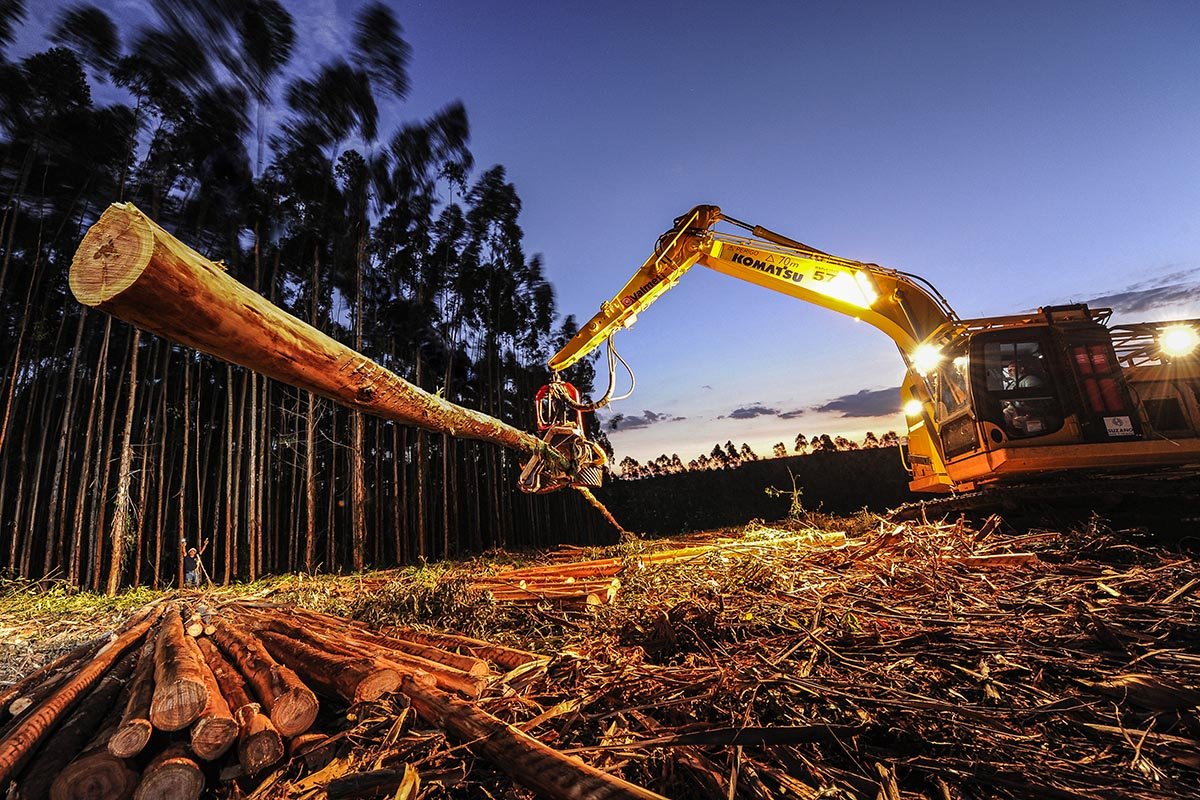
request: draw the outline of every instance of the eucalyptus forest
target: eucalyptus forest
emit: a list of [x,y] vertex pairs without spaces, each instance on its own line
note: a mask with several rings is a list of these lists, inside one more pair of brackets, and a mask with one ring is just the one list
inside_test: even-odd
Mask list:
[[[180,581],[183,549],[196,546],[218,583],[289,571],[331,571],[419,561],[501,546],[534,546],[572,536],[584,541],[606,524],[575,492],[535,498],[516,492],[519,453],[382,422],[148,335],[76,303],[67,288],[67,271],[82,234],[112,201],[132,201],[188,244],[277,305],[433,393],[529,430],[533,423],[526,399],[546,380],[545,356],[574,331],[571,317],[560,323],[541,261],[524,250],[520,197],[501,165],[482,167],[472,159],[467,108],[453,100],[427,119],[404,119],[411,50],[391,9],[369,4],[356,13],[352,51],[326,64],[297,66],[296,20],[278,0],[157,2],[154,22],[123,30],[99,7],[75,6],[56,19],[46,49],[16,59],[9,51],[30,11],[22,0],[0,0],[0,192],[0,376],[0,571],[27,579],[54,578],[109,594],[124,586],[166,586]],[[587,393],[594,369],[584,362],[567,376]]]

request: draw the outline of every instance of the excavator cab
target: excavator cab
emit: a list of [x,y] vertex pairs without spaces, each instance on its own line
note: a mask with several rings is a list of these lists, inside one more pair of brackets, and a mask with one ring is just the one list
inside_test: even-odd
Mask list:
[[[1106,310],[1090,310],[1085,304],[1043,308],[1037,315],[965,321],[952,341],[938,348],[938,363],[918,379],[911,375],[906,387],[915,401],[909,410],[910,435],[915,439],[914,489],[947,491],[1082,468],[1110,471],[1199,460],[1200,416],[1194,411],[1197,384],[1186,377],[1195,371],[1195,357],[1166,365],[1153,343],[1162,336],[1152,323],[1138,326],[1138,341],[1118,351]],[[1152,404],[1156,395],[1180,397],[1176,403]]]

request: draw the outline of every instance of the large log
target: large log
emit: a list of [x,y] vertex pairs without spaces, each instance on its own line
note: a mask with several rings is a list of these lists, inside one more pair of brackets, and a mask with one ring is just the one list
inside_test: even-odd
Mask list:
[[154,689],[155,654],[157,638],[153,629],[147,636],[139,654],[138,662],[127,693],[127,699],[117,725],[107,745],[110,752],[118,758],[130,758],[140,753],[150,739],[153,727],[148,716]]
[[268,717],[261,713],[261,705],[250,698],[249,691],[241,675],[220,653],[210,639],[202,638],[196,641],[220,688],[221,692],[233,710],[233,715],[238,727],[238,759],[248,774],[254,775],[282,758],[285,753],[282,738]]
[[187,748],[177,744],[165,750],[152,760],[143,773],[142,778],[134,794],[134,800],[196,800],[204,789],[205,781],[203,773]]
[[115,665],[55,731],[53,737],[41,747],[19,779],[17,797],[23,800],[43,800],[48,797],[53,783],[66,765],[85,748],[111,711],[134,668],[137,654],[131,653]]
[[[327,628],[316,630],[303,628],[283,619],[257,616],[258,624],[268,629],[298,642],[310,642],[320,650],[359,660],[366,658],[373,662],[376,669],[399,676],[407,676],[423,685],[435,685],[477,698],[487,686],[487,678],[469,673],[444,664],[402,652],[381,653],[370,643],[357,640],[348,634],[335,632]],[[398,676],[394,686],[381,687],[374,694],[375,698],[386,691],[393,691],[400,685]],[[359,696],[359,700],[374,699],[374,697]],[[365,687],[361,687],[356,691],[361,695]]]
[[106,640],[102,638],[82,644],[63,654],[54,660],[44,665],[16,683],[0,691],[0,716],[6,708],[14,717],[36,703],[36,694],[48,684],[51,688],[57,685],[82,663],[92,656]]
[[383,635],[357,626],[349,626],[343,621],[336,618],[297,609],[292,609],[292,616],[302,617],[306,624],[314,624],[331,634],[343,636],[356,641],[378,646],[449,666],[475,677],[485,677],[492,673],[485,660],[470,656],[462,655],[442,648]]
[[22,767],[38,743],[73,706],[117,661],[147,633],[162,610],[160,605],[154,604],[135,615],[120,628],[113,639],[103,646],[70,680],[27,716],[6,736],[0,742],[0,789]]
[[118,726],[118,720],[114,718],[109,725],[100,731],[82,753],[67,765],[55,779],[50,789],[50,800],[128,800],[132,795],[139,781],[139,774],[131,769],[127,761],[111,754],[106,746]]
[[462,700],[436,688],[417,686],[406,680],[403,688],[417,714],[426,721],[441,727],[458,740],[469,743],[470,748],[510,775],[520,783],[545,797],[579,800],[666,800],[661,796],[550,748],[517,728],[487,713],[473,703]]
[[282,736],[293,737],[305,731],[314,723],[319,707],[316,696],[290,668],[277,662],[258,640],[227,620],[217,620],[212,638],[236,666],[262,703],[275,727]]
[[204,678],[205,667],[192,639],[186,635],[178,607],[172,603],[158,632],[155,654],[155,685],[149,713],[150,720],[155,728],[166,731],[180,730],[194,722],[208,705],[208,688]]
[[200,758],[207,761],[212,761],[224,754],[238,738],[238,725],[212,671],[208,666],[195,640],[189,637],[189,641],[200,658],[203,678],[207,687],[208,703],[191,730],[191,749]]
[[396,671],[380,664],[370,657],[330,653],[312,644],[270,631],[260,631],[258,636],[272,656],[289,666],[304,678],[307,683],[322,690],[324,694],[339,697],[347,703],[353,703],[374,700],[399,688],[401,680]]
[[75,254],[70,273],[70,286],[78,300],[161,336],[371,414],[454,436],[484,440],[539,455],[564,467],[563,457],[537,438],[489,416],[446,401],[415,386],[275,306],[228,275],[222,265],[214,264],[183,244],[129,203],[113,203],[88,231]]

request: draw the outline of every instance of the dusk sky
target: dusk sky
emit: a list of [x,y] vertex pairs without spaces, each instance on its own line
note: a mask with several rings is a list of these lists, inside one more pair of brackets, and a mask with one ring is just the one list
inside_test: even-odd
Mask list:
[[[522,197],[526,250],[543,254],[562,314],[586,320],[625,283],[675,216],[701,202],[839,255],[915,272],[934,282],[963,317],[1013,313],[1049,303],[1100,300],[1125,321],[1200,316],[1200,5],[1194,2],[914,3],[497,2],[393,3],[413,50],[411,98],[391,111],[396,122],[423,117],[461,98],[472,121],[472,149],[480,167],[503,163]],[[637,393],[611,409],[626,416],[626,427],[611,434],[618,458],[678,453],[685,462],[722,441],[749,442],[761,455],[800,432],[860,437],[864,431],[904,430],[897,390],[904,369],[892,343],[872,327],[697,267],[616,342],[638,375]],[[302,37],[292,69],[305,72],[348,47],[357,2],[289,1]],[[101,1],[123,28],[144,13],[145,3]],[[44,28],[64,2],[30,9]]]

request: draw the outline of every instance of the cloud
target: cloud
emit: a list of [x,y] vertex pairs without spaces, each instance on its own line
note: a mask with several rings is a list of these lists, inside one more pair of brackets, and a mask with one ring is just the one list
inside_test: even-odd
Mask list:
[[773,416],[779,414],[778,409],[770,408],[766,407],[761,404],[753,404],[749,406],[737,408],[727,414],[718,418],[725,418],[741,420],[753,419],[762,416]]
[[641,416],[633,416],[622,414],[617,414],[607,421],[609,429],[615,431],[627,431],[645,428],[658,423],[672,421],[681,421],[687,419],[684,417],[658,413],[648,410],[644,410]]
[[777,415],[780,419],[787,420],[798,418],[805,413],[805,409],[801,408],[785,412],[781,412]]
[[819,412],[839,413],[842,418],[873,417],[883,416],[899,413],[901,409],[900,394],[900,387],[878,390],[863,389],[856,393],[841,396],[813,409]]
[[1175,271],[1134,283],[1120,290],[1087,300],[1087,304],[1094,308],[1112,307],[1115,315],[1130,314],[1142,315],[1162,310],[1178,310],[1189,313],[1196,308],[1200,292],[1200,267]]

